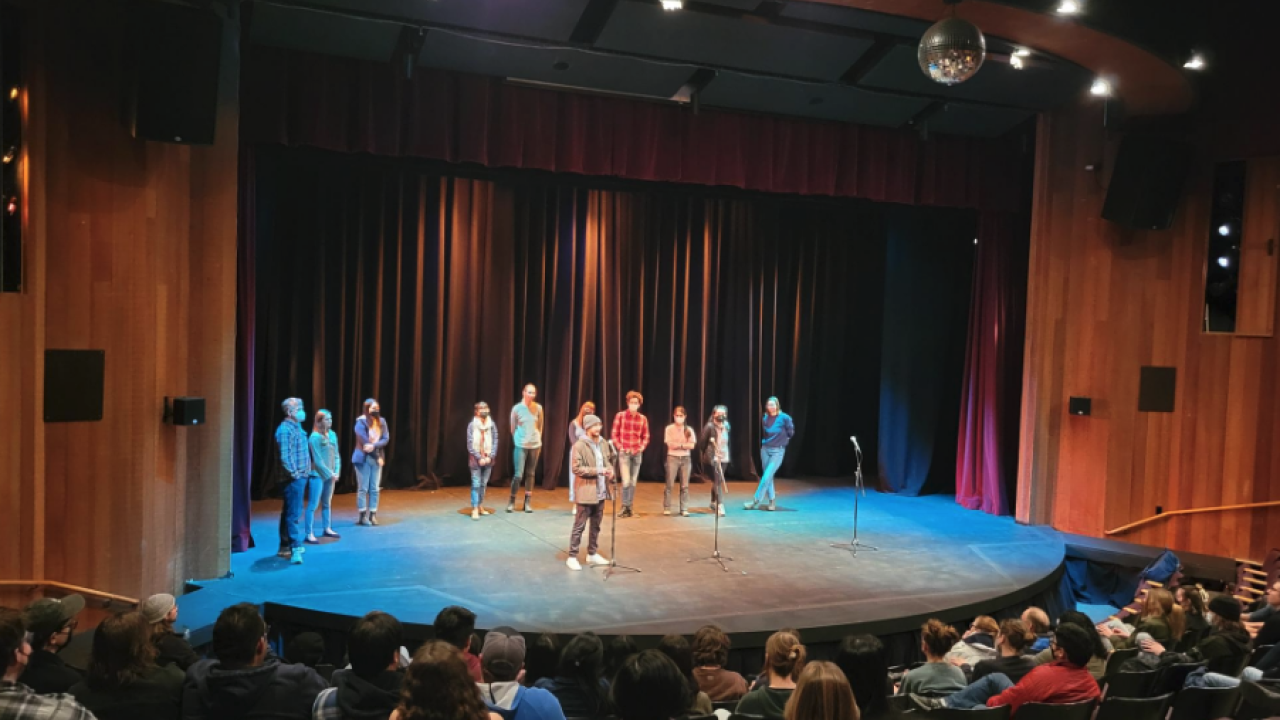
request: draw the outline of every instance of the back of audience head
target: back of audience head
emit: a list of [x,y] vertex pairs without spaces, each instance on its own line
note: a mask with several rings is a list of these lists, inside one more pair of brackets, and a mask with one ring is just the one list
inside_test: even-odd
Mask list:
[[860,712],[850,685],[845,675],[837,665],[824,661],[815,661],[807,665],[801,673],[795,690],[787,701],[784,712],[784,720],[859,720]]
[[1096,627],[1090,618],[1082,612],[1072,610],[1063,613],[1059,618],[1058,628],[1065,624],[1082,628],[1089,637],[1093,657],[1106,658],[1109,654],[1106,646]]
[[28,641],[26,623],[23,613],[14,609],[0,607],[0,662],[3,666],[0,671],[5,680],[16,680],[27,664],[32,650]]
[[862,715],[875,716],[885,711],[887,707],[888,685],[888,666],[884,645],[879,639],[871,635],[846,636],[839,645],[835,661],[849,681],[855,699]]
[[528,647],[525,662],[525,674],[523,682],[526,686],[532,686],[539,680],[545,677],[552,677],[556,674],[559,664],[560,650],[556,636],[551,633],[543,633]]
[[1185,614],[1204,617],[1206,610],[1206,602],[1199,588],[1192,586],[1179,586],[1175,592],[1175,598],[1183,608]]
[[959,635],[955,628],[936,619],[930,619],[921,627],[922,641],[922,647],[926,655],[931,659],[939,659],[945,656],[959,639]]
[[376,677],[384,671],[393,670],[398,666],[400,650],[404,643],[403,628],[397,618],[385,612],[379,611],[372,611],[356,621],[347,638],[347,651],[352,671],[355,675],[368,680]]
[[485,635],[481,655],[481,666],[485,682],[510,682],[515,681],[524,665],[526,654],[526,642],[524,637],[511,627],[497,627]]
[[157,653],[156,647],[152,644],[150,623],[138,612],[124,612],[109,617],[102,621],[94,632],[87,681],[94,688],[121,688],[144,677],[153,666]]
[[1063,654],[1063,659],[1073,665],[1083,668],[1094,655],[1093,643],[1086,629],[1072,623],[1059,624],[1054,634],[1053,643]]
[[607,677],[613,677],[625,661],[639,652],[638,646],[628,635],[619,635],[614,637],[606,644],[604,653],[606,673]]
[[970,627],[970,632],[984,633],[994,637],[999,630],[999,624],[992,617],[983,615],[975,618]]
[[689,686],[689,705],[695,699],[699,690],[699,686],[693,672],[694,666],[692,647],[689,642],[683,635],[675,634],[668,634],[661,639],[657,649],[669,657],[675,664],[685,678]]
[[326,651],[324,638],[318,632],[308,631],[299,633],[290,640],[285,651],[285,659],[289,662],[303,665],[314,668],[323,662]]
[[1028,631],[1024,623],[1019,619],[1006,619],[999,623],[999,635],[1005,644],[1018,655],[1022,655],[1036,639],[1035,635]]
[[765,648],[765,661],[762,673],[769,673],[780,678],[788,678],[795,680],[805,664],[807,652],[795,634],[787,631],[779,631],[768,637]]
[[471,677],[460,649],[452,643],[438,639],[426,642],[414,654],[401,686],[400,703],[396,710],[397,720],[487,720],[489,713],[476,684]]
[[592,702],[599,712],[605,704],[605,694],[602,684],[604,673],[604,645],[598,636],[589,632],[575,636],[565,646],[561,654],[557,676],[574,681],[583,694]]
[[1238,601],[1224,595],[1219,595],[1210,600],[1207,608],[1212,616],[1212,627],[1219,632],[1245,632],[1241,620],[1241,607]]
[[731,643],[726,633],[718,627],[713,625],[708,625],[699,629],[695,635],[692,646],[693,658],[696,665],[700,667],[723,667],[727,662]]
[[448,606],[441,610],[436,617],[433,626],[435,638],[446,641],[463,650],[474,649],[470,647],[472,634],[475,628],[476,616],[472,611],[460,606]]
[[266,625],[255,606],[250,603],[239,603],[224,609],[219,615],[212,632],[212,645],[214,653],[224,667],[233,668],[255,666],[261,663],[267,652]]
[[667,720],[685,715],[687,710],[686,681],[673,661],[662,652],[651,649],[632,655],[623,662],[612,685],[612,696],[613,704],[622,720]]
[[1047,633],[1051,628],[1050,621],[1048,616],[1043,609],[1036,607],[1029,607],[1021,614],[1020,618],[1029,631],[1038,636]]
[[1142,615],[1144,617],[1152,616],[1163,617],[1168,625],[1171,637],[1177,639],[1181,637],[1185,629],[1185,615],[1181,606],[1175,602],[1173,593],[1163,588],[1149,588]]

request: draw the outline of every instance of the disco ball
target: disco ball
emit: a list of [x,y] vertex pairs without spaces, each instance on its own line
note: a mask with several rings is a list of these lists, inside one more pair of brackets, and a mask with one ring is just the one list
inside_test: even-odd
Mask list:
[[986,54],[985,38],[980,30],[973,24],[960,18],[950,17],[937,22],[925,32],[918,46],[918,62],[923,72],[932,80],[944,85],[960,84],[975,75],[984,62]]

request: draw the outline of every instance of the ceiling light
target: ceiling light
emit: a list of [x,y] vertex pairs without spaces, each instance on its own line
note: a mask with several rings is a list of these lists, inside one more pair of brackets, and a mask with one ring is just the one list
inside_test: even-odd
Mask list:
[[1082,9],[1081,3],[1077,0],[1062,0],[1056,10],[1057,13],[1063,15],[1074,15],[1080,13]]
[[1219,235],[1224,237],[1229,236],[1231,232],[1231,228],[1229,224],[1225,223],[1219,226],[1218,231]]
[[1183,66],[1184,68],[1194,70],[1202,70],[1206,65],[1204,57],[1198,53],[1194,53],[1190,58]]
[[1014,52],[1012,56],[1021,57],[1029,57],[1031,54],[1031,50],[1025,47],[1017,47]]
[[661,0],[661,3],[664,10],[669,11],[682,10],[683,4],[682,0]]
[[1098,77],[1093,83],[1090,88],[1090,94],[1094,96],[1105,97],[1112,95],[1112,89],[1111,84],[1106,80]]
[[1218,265],[1223,268],[1227,268],[1230,264],[1230,259],[1226,256],[1220,256],[1217,260]]
[[1024,62],[1022,57],[1016,54],[1010,57],[1010,65],[1015,69],[1020,70],[1024,68]]

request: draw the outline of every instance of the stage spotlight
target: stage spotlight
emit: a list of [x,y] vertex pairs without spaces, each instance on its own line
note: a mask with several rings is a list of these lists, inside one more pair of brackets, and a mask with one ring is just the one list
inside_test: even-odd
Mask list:
[[19,98],[20,94],[20,88],[17,86],[12,86],[9,92],[9,98],[11,101],[15,101]]
[[1081,3],[1076,0],[1062,0],[1056,10],[1057,14],[1069,16],[1079,14],[1082,10]]
[[1106,80],[1098,77],[1093,83],[1090,88],[1090,94],[1094,96],[1103,97],[1109,97],[1112,93],[1112,89],[1111,84]]
[[6,210],[9,215],[15,215],[18,209],[18,200],[17,196],[11,196],[6,203]]
[[978,238],[974,238],[973,243],[974,245],[978,245],[979,244],[979,240]]
[[1231,228],[1229,224],[1225,223],[1220,225],[1218,229],[1218,234],[1223,237],[1229,236],[1231,232]]
[[15,146],[10,146],[5,152],[2,159],[3,164],[9,164],[16,158],[17,150]]
[[1188,61],[1183,66],[1184,68],[1197,71],[1203,69],[1206,65],[1204,57],[1198,53],[1194,53]]
[[683,6],[682,0],[661,0],[661,3],[664,10],[669,11],[681,10]]
[[1230,264],[1230,259],[1226,256],[1220,256],[1217,260],[1218,265],[1223,268],[1227,268]]

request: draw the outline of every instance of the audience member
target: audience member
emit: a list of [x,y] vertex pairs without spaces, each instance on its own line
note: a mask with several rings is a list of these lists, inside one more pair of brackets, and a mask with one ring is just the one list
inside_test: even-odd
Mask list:
[[525,671],[521,682],[528,687],[534,687],[541,679],[554,677],[559,669],[560,651],[557,638],[554,633],[542,633],[527,650],[525,662]]
[[1144,633],[1157,642],[1172,645],[1180,640],[1187,624],[1182,609],[1175,601],[1172,593],[1162,588],[1149,588],[1139,616],[1131,629],[1118,621],[1113,621],[1099,626],[1098,630],[1102,636],[1110,638],[1114,647],[1125,648],[1135,646],[1134,637],[1139,634]]
[[30,687],[19,682],[33,652],[28,636],[26,622],[22,613],[8,608],[0,608],[0,661],[3,665],[3,677],[0,681],[0,718],[7,720],[95,720],[94,715],[82,706],[71,695],[61,694],[37,695]]
[[807,665],[801,673],[795,689],[787,703],[784,712],[784,720],[859,720],[860,714],[848,681],[839,667],[829,662],[817,661]]
[[[609,714],[608,700],[609,685],[604,676],[604,646],[600,638],[593,633],[585,633],[570,639],[559,659],[558,668],[553,677],[545,677],[538,680],[534,686],[548,691],[556,697],[565,715],[571,718],[602,718]],[[528,664],[526,660],[526,677],[528,673]]]
[[619,669],[611,691],[612,704],[621,720],[668,720],[685,715],[685,695],[686,681],[673,661],[660,651],[651,649],[633,655],[626,660]]
[[908,671],[901,680],[899,694],[918,694],[932,696],[944,696],[964,688],[967,682],[963,671],[946,661],[945,655],[958,639],[958,634],[954,628],[936,619],[930,619],[921,628],[921,649],[926,657],[925,664]]
[[489,708],[504,720],[564,720],[565,716],[556,697],[543,688],[526,688],[519,683],[518,679],[525,662],[526,650],[525,638],[512,628],[500,627],[486,634],[481,655],[483,680],[479,685],[482,698]]
[[324,662],[326,651],[324,638],[318,632],[307,631],[296,634],[288,643],[285,650],[285,661],[293,663],[301,664],[314,669]]
[[[1069,611],[1062,614],[1058,623],[1059,628],[1064,624],[1072,624],[1085,630],[1090,639],[1092,650],[1092,655],[1086,667],[1090,674],[1096,679],[1101,679],[1105,674],[1108,657],[1113,650],[1108,640],[1100,635],[1092,620],[1084,614],[1078,611]],[[1055,657],[1051,649],[1046,648],[1033,657],[1037,665],[1043,665],[1054,661]]]
[[1243,618],[1245,628],[1251,635],[1255,636],[1255,646],[1275,644],[1280,641],[1280,580],[1269,588],[1264,597],[1260,602],[1260,607]]
[[1052,626],[1049,617],[1043,609],[1032,606],[1024,610],[1020,617],[1024,625],[1036,638],[1031,647],[1031,652],[1038,653],[1049,647]]
[[[1240,603],[1232,598],[1220,595],[1210,600],[1209,609],[1212,614],[1211,628],[1209,634],[1185,654],[1193,661],[1207,661],[1207,672],[1226,675],[1237,675],[1249,652],[1250,638],[1240,621],[1241,615]],[[1159,657],[1166,649],[1163,644],[1154,639],[1138,638],[1143,653],[1151,653]]]
[[692,650],[695,665],[694,676],[701,691],[706,693],[713,702],[734,701],[741,699],[748,692],[748,685],[741,674],[725,669],[731,644],[727,635],[719,627],[708,625],[698,630],[694,637]]
[[946,659],[954,665],[971,667],[984,660],[997,658],[996,636],[999,631],[999,624],[989,616],[978,616],[947,654]]
[[487,709],[476,684],[472,681],[469,669],[460,649],[452,643],[441,640],[431,640],[418,649],[405,673],[399,704],[391,715],[391,720],[498,720],[498,716]]
[[[386,612],[372,611],[357,621],[347,638],[347,652],[351,669],[335,671],[332,680],[333,687],[322,691],[316,698],[312,711],[312,720],[386,720],[399,704],[404,674],[399,668],[400,651],[404,641],[402,625],[396,618]],[[475,683],[467,674],[468,683]]]
[[606,678],[612,679],[625,661],[632,656],[639,652],[638,645],[626,634],[614,636],[605,646],[605,668]]
[[862,720],[881,720],[891,715],[888,705],[888,699],[891,689],[884,645],[879,639],[871,635],[845,636],[839,647],[835,660],[849,682]]
[[708,695],[700,690],[698,682],[693,673],[694,667],[692,648],[688,641],[684,636],[676,634],[668,634],[661,639],[657,649],[671,658],[688,682],[688,695],[687,714],[703,716],[713,713],[713,705]]
[[284,663],[273,657],[268,659],[267,627],[255,606],[249,603],[239,603],[223,610],[214,625],[212,639],[213,651],[217,659],[199,661],[188,670],[183,697],[183,720],[254,720],[261,718],[284,720],[290,718],[309,719],[317,695],[327,687],[325,681],[312,669],[302,665]]
[[157,650],[151,641],[152,634],[151,625],[140,612],[127,612],[105,619],[94,632],[90,662],[86,679],[71,688],[71,694],[100,720],[178,720],[181,714],[183,671],[172,665],[161,667],[155,664]]
[[782,720],[786,704],[795,688],[797,679],[806,659],[806,650],[793,633],[782,631],[770,635],[765,648],[765,662],[761,672],[767,678],[761,687],[746,694],[737,705],[736,713],[763,717],[769,720]]
[[1209,623],[1205,616],[1207,599],[1198,587],[1180,586],[1175,591],[1175,600],[1183,610],[1186,628],[1177,644],[1177,650],[1184,653],[1199,642],[1209,632]]
[[33,650],[22,677],[22,682],[39,694],[64,693],[83,679],[81,672],[65,663],[59,654],[71,640],[77,626],[77,617],[86,603],[81,595],[70,595],[60,599],[46,598],[34,601],[25,610],[27,631],[32,634],[31,645]]
[[183,635],[175,632],[174,625],[178,616],[178,608],[174,596],[169,594],[158,594],[150,597],[142,604],[141,613],[152,628],[152,642],[157,648],[156,663],[162,666],[173,665],[184,672],[200,658]]
[[460,650],[474,681],[480,683],[483,679],[480,658],[472,652],[476,615],[466,608],[459,606],[449,606],[440,611],[434,621],[435,638],[451,643]]
[[996,640],[999,657],[989,660],[980,661],[974,666],[971,680],[976,681],[992,673],[1003,673],[1015,684],[1039,664],[1033,659],[1024,655],[1036,637],[1026,629],[1022,621],[1017,619],[1008,619],[1000,622]]

